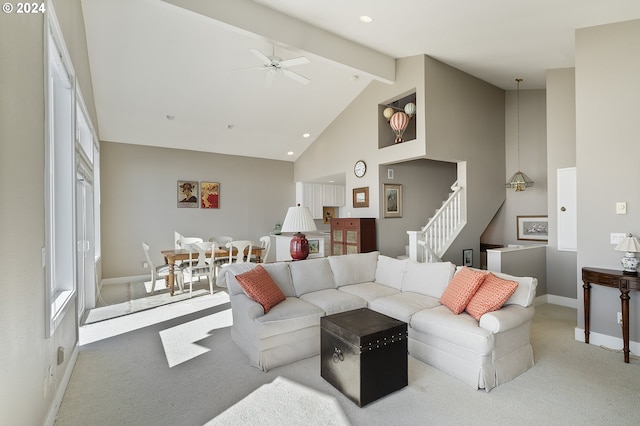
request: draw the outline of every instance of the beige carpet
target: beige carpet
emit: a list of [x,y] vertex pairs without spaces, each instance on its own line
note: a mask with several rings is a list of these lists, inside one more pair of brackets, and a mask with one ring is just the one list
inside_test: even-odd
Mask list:
[[[89,310],[84,322],[84,324],[91,324],[150,309],[172,303],[178,302],[190,298],[188,287],[183,293],[177,287],[174,292],[174,296],[170,296],[169,289],[164,287],[164,281],[160,279],[157,283],[153,293],[151,293],[151,282],[136,282],[120,284],[111,284],[102,287],[99,299],[101,303],[96,308]],[[203,280],[200,284],[195,282],[192,297],[198,297],[209,293],[208,284]],[[201,287],[208,287],[205,289]]]
[[206,424],[208,426],[246,425],[261,426],[279,426],[283,425],[296,426],[346,426],[350,425],[342,409],[335,398],[279,376],[275,380],[262,386]]
[[[166,309],[176,309],[182,304],[200,305],[210,299],[213,305],[201,310],[163,318],[159,322],[83,345],[56,419],[56,426],[82,425],[101,426],[124,425],[204,425],[239,404],[258,389],[280,377],[334,398],[352,426],[391,425],[533,425],[640,425],[640,362],[635,356],[625,365],[622,354],[574,340],[577,313],[575,309],[546,304],[536,308],[531,335],[536,365],[520,376],[488,392],[477,390],[428,365],[409,357],[409,386],[360,408],[320,377],[319,355],[265,373],[248,365],[247,359],[229,338],[230,308],[227,295],[222,292],[129,316],[137,325],[143,320],[135,317]],[[274,404],[295,407],[296,396],[290,393],[271,400]],[[292,408],[282,425],[299,425],[301,415]],[[128,316],[85,327],[111,329],[110,322],[124,321]],[[236,422],[230,424],[257,424],[257,413],[250,422]],[[163,335],[174,332],[176,339],[164,340]],[[168,355],[180,356],[179,362],[169,360]],[[325,421],[335,417],[328,412]]]

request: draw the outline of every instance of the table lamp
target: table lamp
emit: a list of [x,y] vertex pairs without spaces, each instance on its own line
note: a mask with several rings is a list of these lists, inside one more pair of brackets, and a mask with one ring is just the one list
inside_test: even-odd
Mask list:
[[308,207],[298,206],[289,208],[282,226],[281,232],[295,232],[290,242],[290,255],[293,260],[303,260],[308,257],[309,251],[308,241],[305,236],[304,232],[312,232],[317,230],[315,222]]
[[621,258],[621,263],[623,267],[623,273],[630,274],[637,274],[637,270],[639,259],[635,257],[635,253],[640,252],[640,241],[629,232],[627,235],[615,248],[616,251],[621,251],[625,252],[625,256]]

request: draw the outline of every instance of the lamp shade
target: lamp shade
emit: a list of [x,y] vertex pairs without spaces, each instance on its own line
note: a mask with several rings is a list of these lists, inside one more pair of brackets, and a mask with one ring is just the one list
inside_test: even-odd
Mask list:
[[506,188],[510,188],[515,190],[516,192],[523,191],[528,187],[534,186],[534,182],[526,175],[522,171],[518,171],[506,182]]
[[630,233],[615,247],[615,251],[629,252],[633,253],[634,252],[640,252],[640,241]]
[[318,230],[308,207],[300,206],[295,207],[289,207],[287,214],[281,228],[281,232],[312,232]]

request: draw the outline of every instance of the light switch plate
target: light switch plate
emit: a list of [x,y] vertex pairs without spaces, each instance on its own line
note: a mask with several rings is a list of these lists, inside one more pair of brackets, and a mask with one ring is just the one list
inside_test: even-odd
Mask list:
[[626,202],[617,202],[616,205],[616,214],[626,214],[627,212],[627,207]]
[[618,244],[625,238],[626,234],[624,233],[611,233],[610,236],[610,243],[613,244]]

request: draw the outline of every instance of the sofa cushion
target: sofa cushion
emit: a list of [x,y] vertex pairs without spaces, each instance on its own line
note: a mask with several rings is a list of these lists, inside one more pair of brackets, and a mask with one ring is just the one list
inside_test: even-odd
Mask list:
[[298,297],[310,292],[328,289],[335,289],[336,287],[331,269],[327,258],[316,258],[299,261],[290,262],[289,266],[296,294]]
[[336,286],[339,287],[344,285],[355,284],[374,281],[379,252],[375,252],[352,254],[337,256],[329,256],[327,259],[331,268]]
[[296,295],[291,276],[288,262],[277,262],[275,263],[267,263],[261,264],[264,268],[269,274],[283,292],[285,296],[290,297],[295,297]]
[[262,265],[258,265],[253,270],[234,276],[249,298],[259,303],[264,308],[264,312],[268,313],[271,308],[287,298]]
[[455,271],[455,266],[450,262],[420,263],[411,261],[407,263],[405,272],[402,281],[402,291],[408,291],[439,298],[445,290]]
[[381,297],[388,296],[399,293],[398,290],[379,284],[371,282],[367,283],[363,283],[339,287],[339,290],[345,292],[355,295],[365,300],[370,303],[371,301]]
[[519,284],[512,280],[505,280],[489,272],[486,276],[483,282],[471,299],[465,309],[472,317],[479,321],[481,316],[488,312],[494,311],[500,309],[516,290]]
[[399,320],[409,323],[412,315],[421,310],[435,307],[440,305],[439,300],[433,297],[411,292],[403,292],[398,294],[377,298],[369,302],[369,308],[373,310]]
[[243,263],[228,265],[219,269],[216,285],[221,286],[226,286],[230,294],[231,295],[246,294],[235,278],[236,274],[241,274],[253,269],[258,265],[255,263],[245,262]]
[[[514,293],[505,303],[505,305],[516,304],[527,307],[532,305],[536,296],[536,291],[538,282],[537,278],[524,276],[516,276],[500,272],[492,272],[498,277],[507,280],[512,280],[518,282],[518,287]],[[486,273],[489,273],[485,270],[480,270]],[[462,268],[458,266],[458,270]]]
[[327,289],[304,294],[299,298],[319,307],[324,311],[326,315],[343,312],[355,309],[363,308],[367,308],[367,301],[355,295],[340,291],[336,289]]
[[288,297],[286,300],[273,307],[267,314],[258,317],[253,321],[251,333],[258,339],[262,339],[295,331],[310,327],[320,326],[320,318],[324,315],[324,311],[320,308],[303,300],[296,297]]
[[472,317],[466,313],[462,313],[458,315],[454,314],[450,309],[442,305],[429,309],[425,309],[414,314],[411,318],[410,324],[412,328],[419,332],[450,343],[458,347],[467,349],[472,352],[477,354],[484,355],[490,354],[494,348],[495,342],[493,333],[486,329],[479,327],[478,322]]
[[465,267],[464,267],[456,273],[449,283],[440,299],[440,303],[448,307],[456,315],[462,312],[478,289],[482,284],[487,274]]
[[402,280],[406,267],[409,262],[408,258],[401,260],[382,255],[379,254],[375,272],[375,281],[376,283],[391,287],[398,290],[401,290]]

